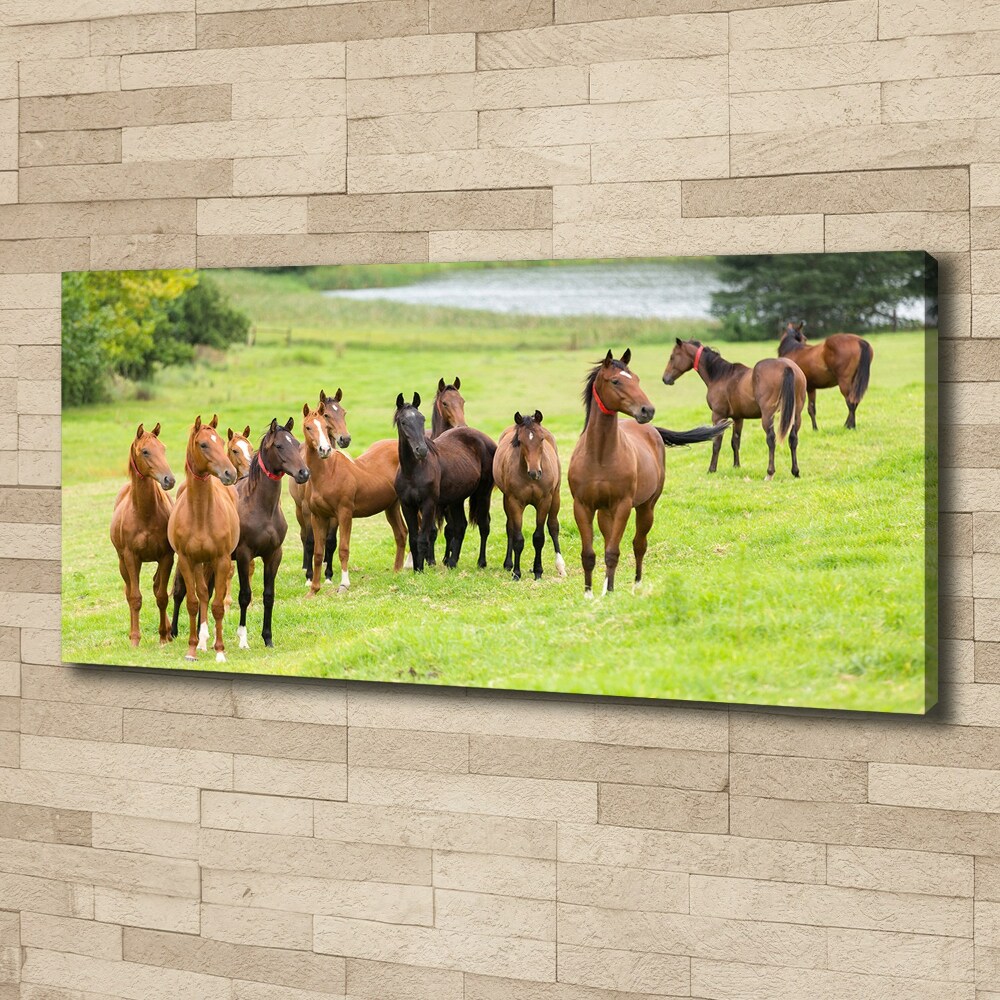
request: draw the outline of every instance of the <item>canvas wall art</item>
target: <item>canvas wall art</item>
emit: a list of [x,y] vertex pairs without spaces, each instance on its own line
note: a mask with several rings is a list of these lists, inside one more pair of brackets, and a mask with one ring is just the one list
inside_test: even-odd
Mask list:
[[67,273],[63,276],[62,653],[65,662],[667,699],[921,713],[936,701],[936,266],[923,252],[859,254]]

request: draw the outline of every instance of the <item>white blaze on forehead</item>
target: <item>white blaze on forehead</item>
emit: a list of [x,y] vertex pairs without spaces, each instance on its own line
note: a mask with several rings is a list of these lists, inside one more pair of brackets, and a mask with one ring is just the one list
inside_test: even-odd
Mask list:
[[533,440],[534,438],[534,437],[533,433],[529,433],[529,440]]
[[210,437],[213,442],[217,442],[219,439],[217,435],[213,432],[211,432]]
[[330,403],[334,412],[339,412],[339,407],[335,404]]
[[622,376],[627,378],[631,380],[634,376],[632,374],[621,369],[620,373]]
[[321,420],[316,420],[315,423],[318,433],[318,447],[323,450],[332,449],[326,433],[324,422]]
[[251,459],[251,452],[249,444],[244,440],[240,440],[242,441],[237,442],[237,446],[243,453],[246,459],[249,460]]

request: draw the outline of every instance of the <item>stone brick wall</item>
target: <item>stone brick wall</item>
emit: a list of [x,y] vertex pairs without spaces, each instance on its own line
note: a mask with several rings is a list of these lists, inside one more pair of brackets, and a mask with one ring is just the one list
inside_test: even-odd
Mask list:
[[[754,0],[0,0],[0,1000],[363,1000],[635,1000],[650,996],[730,1000],[998,1000],[1000,993],[1000,463],[997,424],[1000,288],[1000,10],[991,0],[841,0],[800,5]],[[59,666],[59,270],[438,259],[926,248],[943,261],[942,705],[927,721],[781,711],[634,705],[593,700],[71,669]]]

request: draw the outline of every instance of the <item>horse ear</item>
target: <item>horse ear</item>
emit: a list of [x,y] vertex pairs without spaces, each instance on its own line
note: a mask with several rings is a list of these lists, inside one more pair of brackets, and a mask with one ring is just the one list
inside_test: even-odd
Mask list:
[[604,359],[604,364],[607,365],[613,360],[613,355],[611,350],[609,349]]
[[518,410],[514,415],[514,421],[516,425],[521,425],[523,421],[523,417]]
[[681,338],[677,337],[675,338],[676,346],[682,346],[682,342]]
[[628,365],[630,361],[631,356],[631,352],[630,348],[625,351],[620,360],[623,364]]
[[339,386],[335,395],[333,401],[337,403],[340,403],[343,397],[342,389]]
[[284,424],[285,430],[290,432],[294,426],[294,417],[289,417],[285,425]]
[[801,321],[797,324],[797,328],[800,332],[804,329],[805,321]]
[[218,414],[214,414],[211,423],[210,421],[210,426],[215,430],[218,426],[219,419]]
[[446,387],[445,380],[441,377],[438,384],[438,394],[444,391]]
[[412,406],[418,409],[421,403],[421,398],[418,392],[414,392],[412,402]]
[[540,410],[536,409],[534,413],[534,421],[540,424],[543,419],[543,415]]
[[152,432],[155,437],[159,437],[161,430],[161,425],[158,421]]
[[202,425],[201,417],[199,413],[196,417],[194,424],[194,431],[197,433],[201,429]]
[[325,403],[327,399],[327,397],[324,390],[320,389],[319,401],[321,405]]
[[138,439],[142,437],[144,433],[144,427],[143,423],[140,423],[137,428],[136,439]]
[[272,419],[269,428],[269,433],[274,434],[276,431],[278,426],[276,417]]
[[396,406],[397,410],[403,408],[405,405],[405,400],[403,394],[399,393],[396,400]]
[[453,383],[456,389],[460,389],[461,385],[461,381],[459,376],[456,376]]
[[234,436],[234,432],[232,428],[230,427],[229,426],[227,433],[227,438],[230,442],[232,440]]
[[304,403],[302,413],[304,417],[308,416],[309,412],[309,407],[308,403]]
[[244,427],[243,436],[249,438],[251,433],[251,428],[249,424]]

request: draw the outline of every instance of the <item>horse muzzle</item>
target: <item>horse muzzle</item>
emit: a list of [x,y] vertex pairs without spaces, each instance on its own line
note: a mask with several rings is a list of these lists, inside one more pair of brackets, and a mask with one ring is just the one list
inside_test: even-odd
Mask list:
[[427,457],[428,453],[428,449],[425,447],[422,447],[413,449],[414,455],[418,460],[422,460]]
[[160,485],[164,491],[172,490],[176,483],[175,477],[171,474],[164,474],[160,480]]
[[537,470],[528,470],[527,474],[529,479],[535,481],[539,481],[542,477],[542,473],[541,469]]
[[233,485],[237,480],[237,475],[234,471],[224,470],[219,476],[220,481],[227,486]]
[[337,437],[337,446],[342,449],[346,448],[350,446],[352,440],[351,435],[348,434]]
[[309,470],[305,468],[302,468],[295,472],[293,477],[297,484],[301,485],[305,483],[309,480],[310,476]]
[[663,383],[668,386],[673,385],[675,381],[675,376],[665,373],[662,378]]
[[640,406],[634,415],[634,417],[638,423],[643,424],[650,422],[653,418],[655,414],[655,408],[650,405]]

